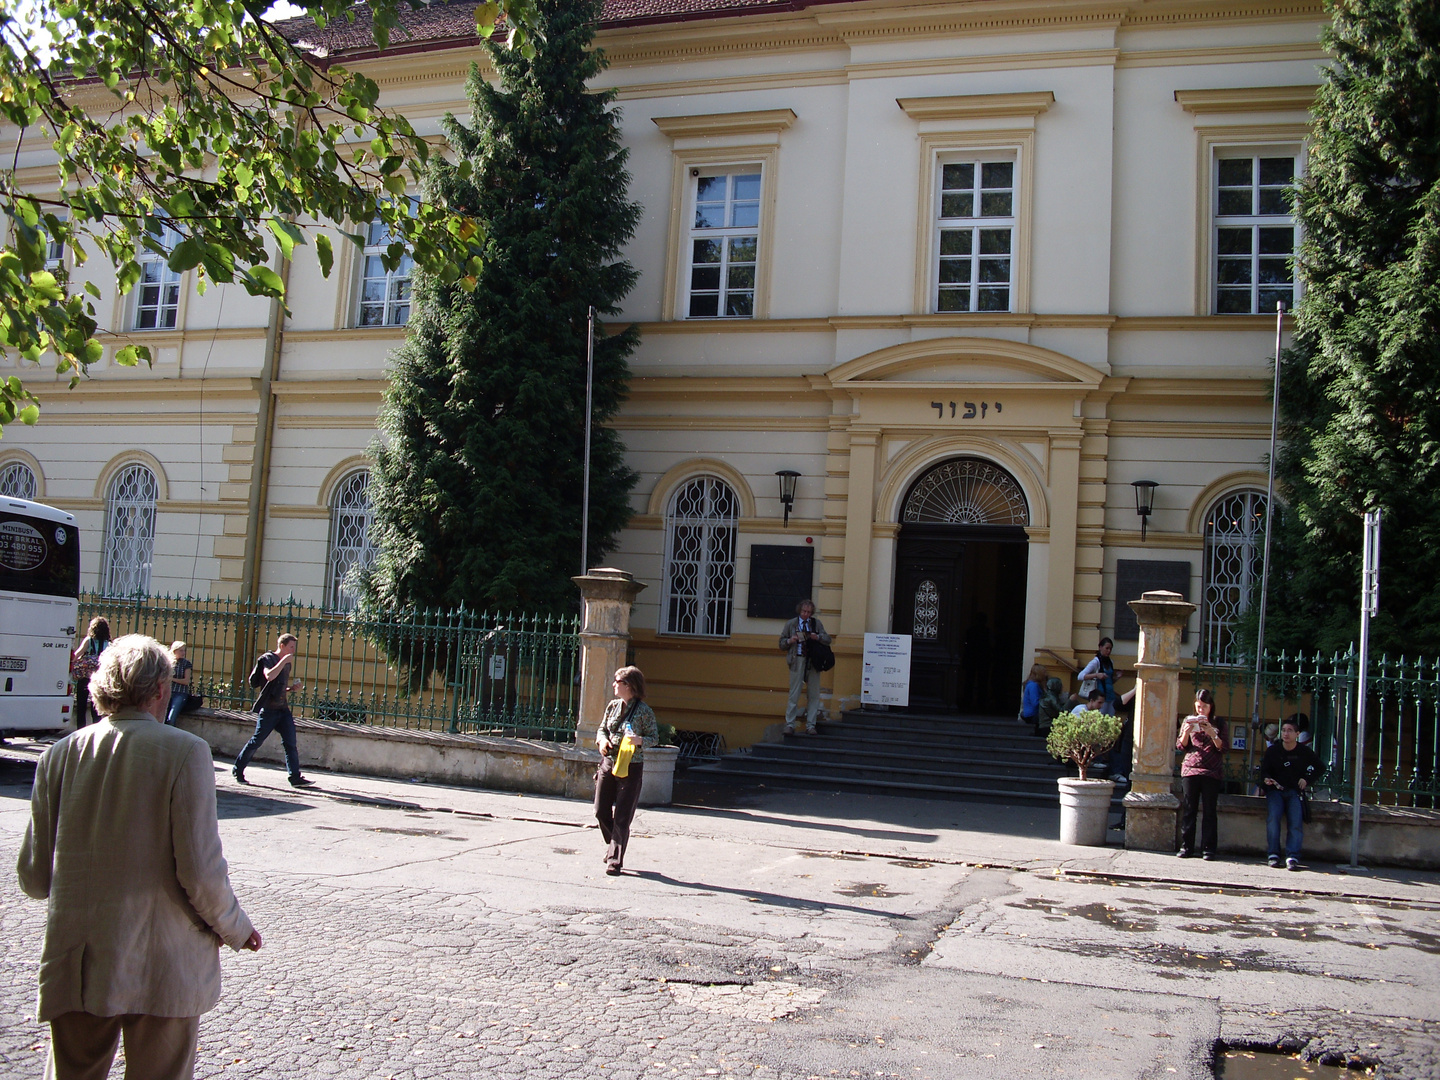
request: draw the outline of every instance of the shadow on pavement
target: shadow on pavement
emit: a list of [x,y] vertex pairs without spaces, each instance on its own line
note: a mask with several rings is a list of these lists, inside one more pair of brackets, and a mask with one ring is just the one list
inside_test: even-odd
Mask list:
[[12,757],[0,755],[0,798],[6,798],[29,801],[36,767],[36,759]]
[[650,880],[662,884],[713,894],[720,893],[742,897],[751,901],[785,908],[818,912],[843,911],[901,921],[913,921],[913,917],[907,914],[890,912],[857,906],[789,896],[759,890],[718,886],[709,883],[682,881],[654,871],[626,871],[626,875]]
[[[1055,805],[1015,804],[947,799],[932,799],[826,791],[708,783],[676,777],[672,806],[677,809],[733,816],[794,827],[845,833],[871,838],[922,843],[936,842],[940,831],[962,830],[1004,836],[1046,840],[1059,839],[1059,801]],[[892,825],[895,830],[874,827]]]
[[281,815],[312,809],[308,803],[273,798],[249,791],[238,791],[228,788],[217,791],[217,814],[220,819],[241,819]]

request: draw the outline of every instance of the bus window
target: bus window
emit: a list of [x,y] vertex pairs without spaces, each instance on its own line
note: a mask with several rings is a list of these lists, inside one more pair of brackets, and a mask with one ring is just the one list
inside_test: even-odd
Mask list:
[[75,526],[13,510],[0,501],[0,591],[77,598],[79,590],[79,537]]

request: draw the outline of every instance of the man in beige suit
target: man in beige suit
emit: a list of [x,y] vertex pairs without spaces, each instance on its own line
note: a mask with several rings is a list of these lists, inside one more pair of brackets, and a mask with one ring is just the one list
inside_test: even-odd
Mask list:
[[105,1080],[123,1033],[127,1080],[189,1080],[193,1075],[199,1016],[218,1003],[221,979],[218,946],[258,950],[262,942],[232,891],[218,833],[213,762],[206,742],[163,722],[174,658],[161,644],[140,634],[114,640],[89,683],[102,722],[76,731],[47,749],[38,762],[32,796],[32,816],[17,863],[20,885],[29,896],[48,900],[47,928],[40,966],[38,1020],[51,1024],[52,1042],[46,1080]]

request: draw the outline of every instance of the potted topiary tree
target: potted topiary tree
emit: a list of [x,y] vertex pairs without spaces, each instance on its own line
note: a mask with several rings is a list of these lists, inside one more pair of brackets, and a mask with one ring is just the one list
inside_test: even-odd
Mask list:
[[1047,749],[1056,759],[1073,762],[1077,766],[1079,777],[1062,777],[1058,779],[1061,807],[1061,842],[1074,845],[1104,846],[1114,783],[1110,780],[1089,779],[1086,774],[1097,756],[1108,751],[1120,737],[1122,726],[1120,719],[1095,710],[1086,710],[1079,713],[1062,713],[1053,720],[1047,740]]

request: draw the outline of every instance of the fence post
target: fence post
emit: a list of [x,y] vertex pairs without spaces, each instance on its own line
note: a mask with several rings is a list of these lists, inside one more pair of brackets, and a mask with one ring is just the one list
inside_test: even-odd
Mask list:
[[630,616],[634,598],[647,586],[636,581],[629,573],[614,568],[593,568],[587,574],[571,577],[580,590],[583,603],[582,627],[579,635],[581,652],[581,690],[576,726],[576,744],[581,747],[592,741],[611,695],[611,682],[614,671],[625,664],[630,638]]
[[1134,730],[1134,763],[1130,773],[1132,788],[1125,798],[1125,847],[1136,849],[1174,851],[1176,846],[1179,802],[1172,792],[1179,689],[1179,650],[1182,631],[1196,607],[1176,593],[1158,591],[1144,593],[1140,600],[1129,602],[1139,624],[1140,642],[1136,669],[1138,678]]

